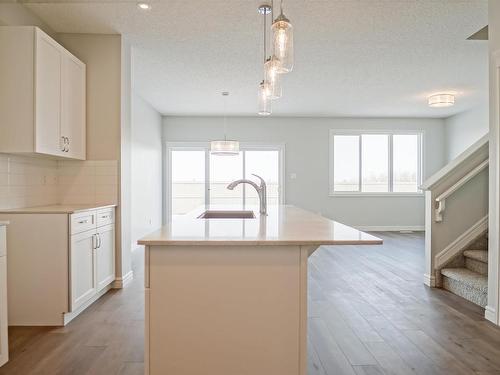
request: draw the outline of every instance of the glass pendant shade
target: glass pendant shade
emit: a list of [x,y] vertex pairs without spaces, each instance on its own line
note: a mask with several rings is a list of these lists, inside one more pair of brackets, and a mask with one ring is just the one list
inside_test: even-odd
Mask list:
[[280,75],[279,73],[280,69],[280,62],[274,55],[268,59],[264,65],[265,82],[268,84],[267,89],[267,94],[268,98],[273,100],[281,98],[282,94],[282,89]]
[[279,61],[280,62],[279,73],[287,73],[293,71],[294,61],[293,34],[293,27],[289,20],[281,13],[272,25],[272,45],[274,54]]
[[218,155],[238,155],[239,153],[239,142],[234,140],[216,140],[210,142],[210,150],[211,154]]
[[259,87],[259,91],[258,95],[259,97],[259,109],[258,114],[262,116],[266,116],[271,115],[272,111],[271,106],[271,100],[269,97],[269,84],[264,81],[262,81]]

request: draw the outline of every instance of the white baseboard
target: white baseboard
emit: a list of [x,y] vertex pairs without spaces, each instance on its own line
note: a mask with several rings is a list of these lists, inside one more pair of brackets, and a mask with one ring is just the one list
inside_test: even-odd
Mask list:
[[401,232],[412,231],[416,232],[423,231],[425,230],[425,226],[353,226],[357,229],[363,231],[382,231]]
[[133,279],[133,272],[132,270],[122,277],[117,277],[115,280],[113,284],[113,288],[118,289],[120,289],[126,287]]
[[424,274],[424,284],[428,286],[429,287],[433,288],[437,285],[436,284],[435,276],[427,275],[429,274]]
[[488,230],[488,214],[472,226],[444,249],[435,256],[435,269],[438,269],[462,251],[468,245],[478,237],[484,233]]
[[485,309],[485,319],[497,325],[498,324],[496,311],[495,310],[494,308],[490,306],[486,306]]

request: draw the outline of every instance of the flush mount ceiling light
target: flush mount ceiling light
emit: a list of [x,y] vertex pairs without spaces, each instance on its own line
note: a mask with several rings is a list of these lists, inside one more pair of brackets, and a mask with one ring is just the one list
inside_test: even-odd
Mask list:
[[455,103],[455,96],[454,94],[444,93],[438,93],[440,94],[435,94],[428,97],[428,104],[430,107],[437,108],[449,107],[454,105]]
[[142,2],[138,2],[140,3],[137,3],[137,7],[142,10],[151,10],[152,7],[151,6],[149,3]]
[[229,97],[229,92],[221,92],[224,99],[224,140],[215,140],[210,142],[210,150],[211,154],[215,155],[232,156],[239,154],[239,142],[235,140],[227,140],[227,123],[226,102],[228,95]]

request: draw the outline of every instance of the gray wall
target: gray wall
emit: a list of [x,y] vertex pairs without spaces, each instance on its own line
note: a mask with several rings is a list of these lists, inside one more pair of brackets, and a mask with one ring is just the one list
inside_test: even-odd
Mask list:
[[445,120],[446,155],[448,162],[452,160],[483,136],[489,132],[489,106],[487,102],[470,110],[450,117]]
[[499,213],[500,201],[499,160],[500,153],[499,126],[499,115],[498,110],[500,101],[498,87],[499,82],[498,71],[496,63],[495,53],[500,53],[500,1],[496,0],[489,0],[489,38],[490,60],[490,138],[489,197],[489,242],[488,297],[488,304],[486,308],[486,318],[494,323],[499,324],[499,308],[498,303],[499,281],[500,281],[498,272],[499,264],[500,224]]
[[131,197],[132,201],[131,220],[132,233],[131,233],[133,248],[137,248],[137,239],[161,227],[162,221],[162,116],[140,97],[134,93],[132,97],[132,131],[131,136],[132,156],[131,160],[132,172],[132,184]]
[[[371,119],[337,118],[295,118],[273,117],[268,118],[248,117],[234,117],[228,119],[228,137],[249,142],[277,142],[286,144],[285,166],[286,170],[285,182],[286,202],[324,215],[350,225],[361,227],[398,227],[415,228],[424,226],[424,197],[329,197],[329,129],[342,129],[413,130],[424,131],[425,153],[424,170],[425,176],[429,176],[442,167],[446,160],[444,148],[444,121],[437,119]],[[199,141],[207,141],[223,135],[222,119],[215,117],[164,117],[164,137],[166,142]],[[290,179],[290,173],[296,173],[297,179]]]

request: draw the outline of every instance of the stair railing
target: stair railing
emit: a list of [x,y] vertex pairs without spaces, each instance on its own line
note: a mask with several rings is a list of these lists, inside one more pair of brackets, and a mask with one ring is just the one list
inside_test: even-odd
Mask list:
[[443,214],[445,210],[446,206],[446,199],[459,189],[469,181],[476,176],[482,171],[487,168],[489,164],[489,160],[487,159],[473,169],[443,193],[435,198],[434,206],[435,204],[435,222],[443,222]]

